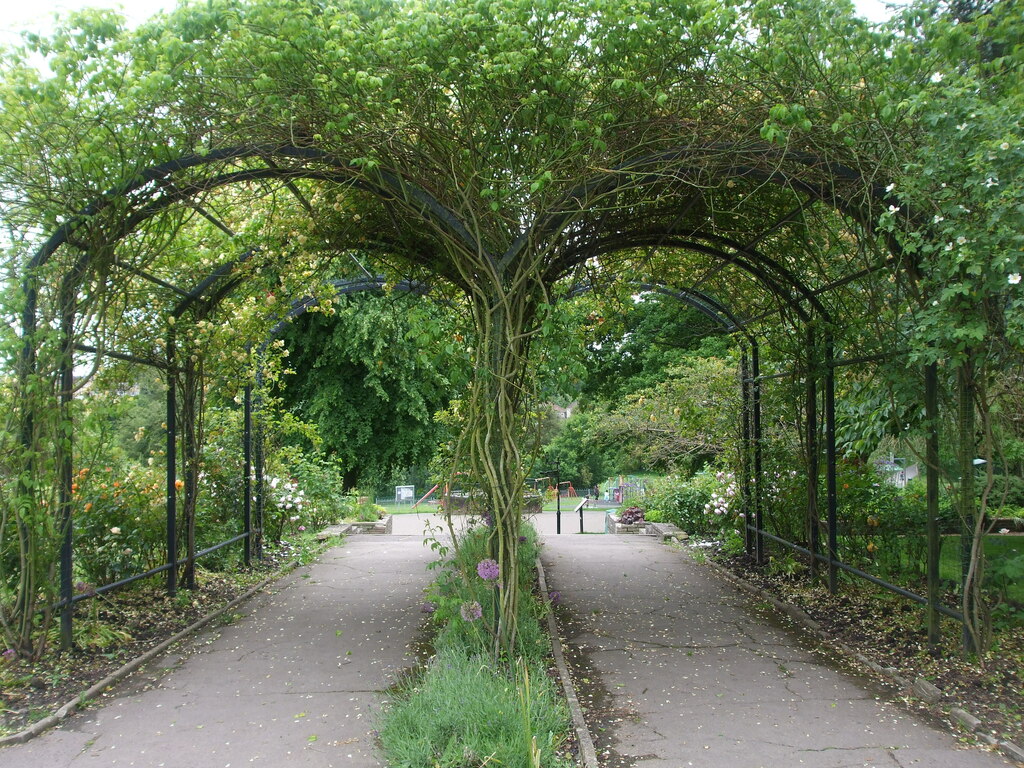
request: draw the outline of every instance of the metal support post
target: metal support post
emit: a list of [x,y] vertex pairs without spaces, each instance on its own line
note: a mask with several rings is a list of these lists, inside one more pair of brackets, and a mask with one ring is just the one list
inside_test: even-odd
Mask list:
[[743,503],[744,526],[743,526],[745,550],[749,557],[753,552],[753,537],[749,525],[752,520],[752,509],[750,473],[751,453],[751,420],[749,368],[749,358],[745,344],[742,351],[740,372],[741,386],[741,442],[742,446],[741,457],[741,491]]
[[58,438],[59,472],[60,479],[59,498],[61,533],[59,590],[62,604],[60,618],[60,645],[63,650],[70,650],[73,645],[73,499],[73,417],[71,409],[73,398],[73,343],[74,309],[73,294],[69,296],[67,286],[61,299],[64,305],[62,311],[62,355],[59,372],[60,386],[60,429]]
[[818,555],[820,551],[819,536],[819,519],[817,506],[819,477],[819,456],[817,415],[818,409],[817,397],[816,352],[814,329],[809,327],[807,334],[806,414],[807,485],[807,516],[809,547],[811,552],[810,565],[810,575],[812,580],[818,577]]
[[837,459],[835,413],[835,384],[834,349],[831,337],[826,340],[825,351],[825,384],[826,454],[827,531],[827,561],[828,567],[827,584],[830,594],[835,594],[838,586],[837,581],[838,570],[836,564],[838,553],[837,514],[838,501],[837,496]]
[[938,610],[940,598],[940,575],[939,568],[941,553],[941,541],[939,527],[939,438],[938,407],[938,375],[936,362],[925,366],[924,376],[925,380],[924,400],[927,426],[926,449],[927,558],[928,638],[930,647],[937,647],[941,641],[940,614]]
[[556,502],[556,533],[561,534],[561,521],[560,517],[561,513],[560,506],[560,466],[556,462],[555,469],[555,480]]
[[252,522],[251,518],[252,508],[252,483],[251,479],[252,469],[252,389],[251,385],[247,385],[244,390],[243,419],[243,471],[244,475],[243,486],[243,528],[245,535],[243,542],[243,562],[246,567],[251,566],[252,544]]
[[172,330],[168,335],[167,348],[167,384],[166,429],[167,444],[166,455],[166,474],[167,478],[166,497],[166,543],[168,568],[166,590],[169,597],[177,594],[177,548],[176,515],[177,487],[176,402],[175,338]]
[[754,451],[754,506],[755,528],[755,562],[759,565],[765,564],[764,537],[762,533],[764,528],[763,511],[763,503],[764,481],[762,469],[761,383],[760,376],[759,347],[755,343],[751,351],[751,363],[752,383],[751,387],[752,403],[752,416]]
[[960,472],[961,562],[964,625],[962,636],[963,649],[970,653],[976,650],[974,639],[969,627],[974,606],[972,586],[970,576],[974,530],[973,522],[977,513],[975,498],[975,426],[973,365],[971,356],[959,368],[958,404],[960,433]]

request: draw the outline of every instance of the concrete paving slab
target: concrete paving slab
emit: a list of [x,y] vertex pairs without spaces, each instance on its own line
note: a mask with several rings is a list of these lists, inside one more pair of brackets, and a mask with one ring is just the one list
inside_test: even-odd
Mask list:
[[275,584],[271,590],[237,609],[228,623],[208,630],[127,680],[100,703],[28,743],[0,749],[2,768],[113,766],[184,768],[251,765],[365,768],[381,766],[375,750],[375,718],[388,687],[415,662],[415,648],[422,624],[422,591],[432,576],[424,567],[434,556],[419,536],[355,537]]
[[561,604],[555,611],[603,767],[679,768],[685,766],[736,768],[807,766],[814,768],[911,768],[1004,768],[1011,764],[996,754],[960,747],[952,735],[891,700],[891,693],[870,680],[857,676],[805,633],[774,616],[766,606],[693,561],[685,552],[645,537],[548,535],[541,555],[550,588],[561,592]]

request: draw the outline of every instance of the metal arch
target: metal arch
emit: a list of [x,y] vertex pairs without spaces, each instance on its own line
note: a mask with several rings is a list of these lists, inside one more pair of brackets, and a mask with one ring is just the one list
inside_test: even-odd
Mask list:
[[[259,393],[253,402],[253,385],[247,385],[244,392],[243,453],[244,476],[243,487],[243,513],[246,531],[250,534],[246,537],[244,557],[247,564],[251,561],[253,542],[257,558],[262,557],[262,539],[265,503],[263,438],[257,416],[260,402]],[[318,302],[315,296],[307,295],[291,301],[289,308],[271,328],[256,351],[261,357],[273,339],[279,335],[292,321],[309,311]],[[380,275],[370,278],[337,279],[328,282],[338,296],[357,293],[382,290],[387,283],[385,276]],[[430,286],[417,281],[403,280],[393,285],[393,290],[404,292],[417,296],[425,296],[430,290]],[[256,501],[255,530],[252,524],[252,474],[256,476]],[[256,388],[262,384],[263,377],[262,356],[256,370]],[[254,421],[256,421],[257,445],[253,452]]]
[[[662,282],[646,280],[629,284],[640,290],[655,292],[685,303],[714,321],[729,333],[737,332],[757,347],[756,338],[750,333],[745,321],[741,320],[723,303],[707,293],[691,287],[678,287]],[[588,282],[572,287],[567,296],[573,298],[595,290],[595,286]]]
[[[361,278],[339,279],[330,281],[326,284],[332,286],[337,296],[376,290],[383,290],[388,281],[383,275]],[[263,352],[273,338],[280,334],[289,323],[309,310],[317,301],[316,297],[308,295],[292,301],[289,309],[273,327],[268,331],[266,340],[258,347],[257,352]],[[393,290],[422,296],[430,291],[430,287],[426,284],[417,281],[403,280],[392,285]]]
[[[253,145],[232,147],[185,155],[141,171],[131,179],[112,187],[59,227],[37,251],[26,267],[27,274],[41,266],[88,219],[113,203],[156,182],[157,189],[166,190],[159,182],[178,172],[215,163],[258,157],[282,157],[308,162],[322,162],[334,168],[334,172],[319,176],[336,181],[345,180],[384,199],[397,197],[412,198],[426,218],[469,248],[477,249],[472,236],[455,214],[424,190],[389,172],[377,171],[377,185],[355,178],[337,156],[315,148],[286,145]],[[574,211],[592,195],[609,193],[623,185],[622,174],[629,174],[699,156],[727,152],[740,155],[755,152],[781,161],[790,160],[806,167],[823,169],[830,178],[852,182],[864,180],[855,170],[808,153],[779,151],[766,144],[711,143],[704,145],[686,145],[632,159],[575,187],[563,196],[563,206],[575,201]],[[733,164],[728,176],[753,178],[798,189],[814,199],[830,203],[863,225],[868,224],[862,210],[834,192],[834,188],[823,189],[802,180],[798,174],[776,170],[769,172],[749,165]],[[296,178],[319,175],[307,169],[271,168],[251,169],[208,181],[197,188],[211,188],[247,178]],[[146,207],[125,223],[128,231],[157,210],[196,191],[197,186],[165,196],[165,202],[157,208]],[[524,231],[498,259],[485,254],[496,267],[503,267],[525,247],[529,233]],[[543,230],[556,229],[574,213],[550,213],[538,223]],[[869,198],[884,202],[891,197],[880,182],[868,186]],[[649,174],[641,185],[664,179],[662,174]],[[684,171],[694,167],[688,164],[677,170]]]
[[[676,299],[690,306],[718,324],[728,332],[737,331],[746,334],[740,323],[736,321],[733,315],[721,304],[706,294],[691,289],[673,289],[662,283],[641,282],[633,284],[639,290],[656,292]],[[572,288],[568,294],[568,298],[575,298],[596,289],[592,283],[583,283]]]
[[[37,321],[37,286],[34,273],[90,218],[111,205],[113,201],[139,191],[179,171],[216,162],[255,157],[282,156],[306,162],[321,162],[339,169],[330,174],[306,169],[262,169],[217,177],[213,181],[225,184],[262,173],[267,177],[289,179],[318,176],[351,183],[385,200],[399,198],[419,206],[419,214],[446,236],[477,250],[479,246],[456,216],[431,195],[394,174],[378,171],[374,185],[344,172],[333,156],[314,148],[276,147],[238,147],[185,156],[148,169],[118,186],[85,207],[81,213],[59,227],[27,263],[23,280],[26,298],[22,316],[26,350],[22,358],[25,377],[35,371],[36,359],[30,348]],[[701,147],[683,147],[635,159],[571,191],[567,199],[582,202],[591,195],[612,192],[623,183],[613,174],[630,174],[676,162],[688,156],[715,151],[743,151],[738,145],[708,145]],[[705,251],[729,259],[758,278],[797,310],[803,320],[808,316],[784,286],[793,288],[827,317],[823,307],[812,300],[817,296],[791,273],[758,252],[719,237],[719,241],[748,256],[783,278],[780,285],[763,270],[713,248]],[[870,226],[864,208],[831,191],[803,181],[799,175],[778,170],[769,172],[747,165],[733,165],[728,171],[731,176],[753,178],[803,191],[814,199],[827,201],[863,226]],[[857,172],[804,153],[771,152],[776,158],[826,170],[821,176],[835,180],[864,182]],[[203,187],[192,187],[166,195],[162,198],[136,209],[130,223],[135,226],[165,207]],[[229,277],[233,261],[222,265],[190,293],[182,312],[218,282]],[[500,259],[499,267],[515,256],[524,246],[527,233],[522,233]],[[564,212],[547,215],[541,222],[542,226],[569,220],[574,213]],[[885,200],[881,184],[866,185],[868,200]],[[646,172],[639,180],[635,176],[629,183],[647,185],[665,176]],[[31,431],[31,413],[22,418],[22,436]],[[221,296],[233,287],[230,281],[216,292]],[[762,145],[750,144],[744,149],[765,151]],[[899,249],[890,243],[893,253],[900,256]]]
[[739,320],[729,308],[712,297],[694,288],[678,289],[659,283],[644,282],[638,285],[641,289],[654,291],[661,295],[667,296],[682,301],[695,309],[714,319],[721,324],[725,331],[740,333],[753,346],[758,346],[758,342],[744,321]]
[[782,300],[794,310],[803,321],[810,322],[810,316],[797,299],[783,288],[772,276],[758,266],[706,244],[689,240],[677,240],[675,235],[667,236],[661,233],[622,238],[618,241],[601,244],[586,255],[589,256],[618,251],[652,244],[662,246],[683,248],[719,258],[733,264],[747,272],[764,284],[768,290]]
[[[783,161],[790,160],[805,167],[823,169],[828,178],[850,182],[864,182],[863,176],[853,169],[806,152],[780,151],[767,143],[751,142],[740,144],[728,142],[714,142],[709,144],[683,145],[628,160],[598,175],[567,192],[562,200],[575,212],[593,194],[605,194],[623,186],[622,175],[644,171],[646,178],[639,183],[644,185],[647,180],[664,180],[664,175],[648,173],[645,169],[658,168],[702,155],[730,153],[734,156],[757,154],[773,159],[774,170],[769,172],[750,165],[733,163],[726,175],[733,177],[748,177],[780,185],[787,184],[806,193],[816,199],[833,205],[862,224],[868,223],[863,217],[863,211],[841,196],[829,193],[835,188],[822,189],[804,181],[797,175],[778,170]],[[882,183],[868,184],[868,194],[872,200],[886,201],[891,197]],[[572,214],[560,213],[550,216],[552,223]],[[694,166],[682,165],[678,170],[688,170]]]
[[[25,298],[21,320],[24,342],[20,358],[24,377],[35,371],[36,359],[32,339],[37,327],[38,293],[35,274],[62,245],[69,244],[71,236],[91,218],[117,201],[152,184],[161,196],[140,207],[123,224],[116,239],[121,239],[144,221],[165,208],[188,197],[196,191],[259,178],[279,178],[290,179],[306,177],[349,182],[386,200],[406,194],[419,204],[421,213],[436,226],[452,235],[465,247],[477,250],[470,234],[454,214],[428,193],[393,174],[383,171],[377,171],[379,185],[375,186],[346,172],[348,166],[334,156],[321,150],[284,145],[233,146],[203,153],[192,153],[143,170],[130,179],[112,187],[55,230],[23,268],[22,287]],[[191,185],[185,189],[174,188],[170,193],[163,181],[177,172],[216,163],[250,158],[275,156],[327,164],[335,169],[331,174],[307,169],[270,168],[252,169],[216,176],[199,185]],[[237,259],[217,266],[212,275],[191,291],[175,311],[178,317],[219,279],[224,278]],[[20,433],[23,442],[30,435],[32,422],[29,418],[23,421]],[[84,256],[87,263],[90,257],[87,252]],[[251,251],[242,258],[252,257]]]
[[[332,182],[352,182],[350,178],[342,174],[308,170],[292,170],[277,167],[271,168],[250,169],[216,176],[189,188],[174,188],[170,191],[165,187],[161,188],[163,194],[137,210],[133,215],[125,220],[116,236],[121,239],[142,223],[170,206],[188,199],[192,194],[238,183],[262,179],[299,178],[316,179]],[[238,258],[226,261],[214,267],[211,275],[189,291],[169,284],[164,286],[184,296],[183,301],[176,306],[172,313],[175,317],[179,317],[193,304],[203,299],[206,293],[217,281],[228,277],[234,267],[255,255],[255,250],[249,250]],[[454,278],[449,273],[447,278]]]
[[[765,272],[755,273],[752,269],[744,268],[762,280],[771,290],[801,314],[802,319],[808,319],[792,295],[782,289],[782,285],[790,285],[827,323],[832,321],[831,314],[819,299],[819,292],[813,290],[783,265],[760,250],[746,246],[731,238],[694,228],[680,231],[648,229],[638,235],[627,232],[610,241],[588,244],[595,250],[587,251],[580,250],[571,261],[562,261],[562,268],[577,264],[595,254],[643,246],[648,247],[680,247],[718,257],[726,263],[743,264],[735,255],[741,254],[775,272],[778,279],[769,279]],[[735,254],[728,254],[723,251],[689,239],[678,241],[682,238],[695,238],[719,243],[733,250]]]
[[[44,264],[57,249],[69,241],[69,237],[89,219],[119,199],[183,170],[222,162],[258,157],[281,157],[308,162],[320,162],[336,170],[330,175],[354,183],[360,188],[375,194],[384,199],[410,198],[419,205],[421,214],[461,241],[463,246],[474,250],[478,247],[471,234],[453,213],[429,193],[395,174],[385,171],[375,171],[377,184],[371,184],[364,179],[357,179],[348,169],[349,165],[333,154],[311,147],[298,147],[290,145],[255,145],[230,147],[201,154],[193,153],[143,170],[127,181],[113,187],[85,206],[78,214],[60,226],[38,250],[25,268],[30,271]],[[303,169],[272,167],[239,172],[239,174],[262,172],[266,178],[302,178],[305,174]],[[188,194],[185,189],[173,198],[180,199]]]
[[[826,176],[832,179],[866,184],[869,199],[884,202],[891,200],[891,195],[880,183],[867,183],[859,173],[843,165],[824,160],[810,153],[779,151],[766,144],[750,143],[743,145],[715,143],[705,145],[687,145],[632,159],[596,176],[566,193],[560,205],[562,212],[553,212],[539,222],[538,227],[542,231],[557,231],[581,210],[586,209],[597,195],[609,194],[625,186],[643,186],[666,180],[664,174],[646,170],[641,179],[631,178],[627,180],[624,175],[671,164],[694,156],[732,152],[735,156],[754,152],[774,158],[776,162],[775,170],[767,171],[747,164],[723,162],[723,175],[735,178],[751,178],[781,186],[785,185],[808,196],[811,200],[828,203],[863,226],[869,225],[865,212],[858,206],[835,192],[834,186],[820,187],[805,181],[796,173],[789,173],[778,169],[782,161],[790,160],[806,167],[823,169]],[[773,267],[826,318],[829,314],[820,303],[815,301],[816,294],[782,266],[774,262]],[[503,255],[503,262],[512,258],[526,245],[528,234],[524,232]],[[729,242],[731,247],[769,263],[769,258],[738,242]],[[756,244],[761,238],[793,216],[794,211],[780,219],[751,243]],[[675,167],[674,172],[683,174],[697,166],[692,164]],[[889,243],[897,257],[901,253],[897,243]],[[804,210],[810,202],[804,200],[796,211]]]
[[[746,347],[742,348],[740,386],[741,390],[741,423],[743,454],[741,483],[747,511],[753,513],[753,526],[748,515],[744,529],[745,546],[748,554],[754,556],[758,565],[764,564],[763,505],[762,501],[763,441],[761,401],[760,344],[744,322],[740,321],[728,307],[713,297],[695,288],[672,288],[663,283],[643,282],[635,284],[640,290],[650,290],[685,303],[720,325],[728,332],[737,332],[743,335],[750,347],[749,356]],[[834,412],[830,399],[826,399],[827,435],[830,471],[828,476],[829,526],[829,586],[833,589],[835,577],[835,445]],[[594,289],[593,283],[575,286],[568,294],[571,299]],[[832,378],[830,374],[826,380],[827,397],[833,395]],[[757,481],[751,482],[751,473]]]

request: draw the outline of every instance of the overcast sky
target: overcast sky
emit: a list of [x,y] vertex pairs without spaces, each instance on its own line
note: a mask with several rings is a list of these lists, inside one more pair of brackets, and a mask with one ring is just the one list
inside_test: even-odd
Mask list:
[[[174,8],[177,4],[176,0],[104,0],[9,0],[0,0],[0,43],[9,44],[17,41],[19,32],[25,30],[43,33],[52,27],[55,13],[84,7],[121,8],[131,24],[138,24],[158,12]],[[853,0],[862,15],[873,21],[882,21],[889,15],[884,0]]]

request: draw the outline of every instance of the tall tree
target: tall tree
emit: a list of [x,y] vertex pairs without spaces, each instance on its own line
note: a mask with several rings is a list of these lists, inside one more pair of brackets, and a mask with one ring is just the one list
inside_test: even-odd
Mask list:
[[338,298],[335,314],[310,313],[302,316],[282,335],[288,350],[289,373],[282,378],[281,393],[283,404],[317,426],[323,450],[339,459],[344,470],[344,487],[376,487],[396,470],[428,462],[441,438],[433,414],[447,407],[454,387],[465,380],[465,348],[453,344],[452,322],[425,299],[398,294],[382,296],[365,294]]

